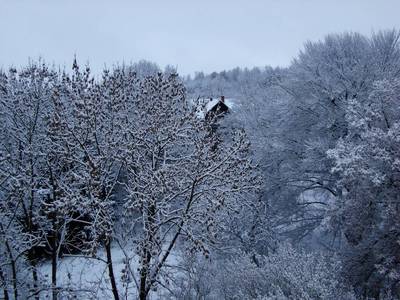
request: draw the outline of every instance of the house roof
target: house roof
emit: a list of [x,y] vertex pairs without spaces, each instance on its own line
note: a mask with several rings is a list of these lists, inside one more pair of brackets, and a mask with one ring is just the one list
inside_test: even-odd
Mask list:
[[221,100],[219,99],[215,98],[217,99],[212,99],[208,102],[207,102],[205,107],[205,111],[208,112],[214,108],[218,103]]
[[[203,118],[204,118],[206,114],[216,106],[220,102],[220,98],[214,98],[210,100],[203,106],[203,110],[197,112],[198,117]],[[235,99],[231,98],[225,98],[224,103],[230,110],[235,106]],[[190,102],[195,103],[195,101],[193,98]]]
[[[216,99],[211,99],[206,105],[205,107],[206,113],[213,109],[221,100],[218,98],[214,98]],[[234,107],[234,103],[233,99],[229,99],[225,98],[224,103],[229,109],[232,109],[233,105]]]

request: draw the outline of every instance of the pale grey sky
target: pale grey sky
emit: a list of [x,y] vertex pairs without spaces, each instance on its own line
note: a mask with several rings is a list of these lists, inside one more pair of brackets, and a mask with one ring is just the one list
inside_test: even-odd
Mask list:
[[307,39],[316,40],[331,32],[354,31],[369,34],[374,30],[400,28],[400,0],[212,0],[145,0],[141,1],[131,0],[0,0],[0,67],[17,66],[27,64],[29,58],[43,57],[47,62],[70,66],[75,52],[80,62],[89,61],[94,70],[99,71],[104,65],[110,66],[117,62],[129,62],[144,59],[151,60],[163,66],[170,64],[176,66],[181,74],[186,74],[201,70],[208,72],[232,68],[238,66],[245,67],[272,65],[288,65]]

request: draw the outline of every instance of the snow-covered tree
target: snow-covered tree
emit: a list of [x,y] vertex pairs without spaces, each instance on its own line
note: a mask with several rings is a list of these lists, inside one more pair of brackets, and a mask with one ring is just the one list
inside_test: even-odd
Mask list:
[[[45,234],[48,223],[42,212],[42,201],[46,187],[46,156],[49,149],[46,140],[46,116],[49,109],[49,104],[51,96],[51,89],[57,77],[56,72],[52,71],[44,63],[32,64],[18,73],[14,68],[10,70],[3,78],[0,100],[2,119],[1,129],[0,160],[1,194],[2,198],[1,204],[3,215],[3,230],[10,228],[11,232],[18,233],[17,242],[5,243],[8,254],[12,268],[18,267],[17,261],[26,258],[32,277],[27,282],[33,283],[29,288],[20,286],[21,291],[25,291],[24,298],[28,291],[38,299],[39,280],[37,270],[38,258],[45,240]],[[16,245],[17,249],[13,249],[12,245]],[[13,275],[15,283],[18,279]],[[16,287],[14,287],[14,295],[16,295]]]
[[400,289],[399,283],[400,275],[399,271],[400,235],[399,226],[400,222],[398,197],[400,186],[400,163],[399,159],[400,139],[399,131],[400,127],[400,118],[399,102],[400,82],[398,78],[380,81],[374,83],[374,90],[368,98],[349,102],[346,117],[349,127],[348,134],[339,140],[335,148],[328,151],[329,156],[335,161],[332,171],[340,175],[340,186],[343,191],[344,196],[337,208],[343,224],[344,234],[348,243],[349,252],[346,256],[346,274],[355,286],[361,287],[364,295],[378,297],[383,292],[388,292],[397,295]]
[[307,253],[301,250],[297,250],[288,244],[283,244],[267,255],[258,255],[256,265],[252,257],[242,252],[238,252],[234,256],[222,258],[215,260],[207,260],[200,257],[193,258],[189,257],[182,257],[181,267],[184,271],[176,275],[174,293],[178,299],[191,298],[222,299],[267,299],[271,300],[302,299],[337,299],[356,300],[355,296],[340,274],[342,267],[337,257],[333,257],[319,252]]
[[230,144],[222,143],[212,129],[211,122],[200,118],[198,112],[199,107],[185,99],[185,89],[176,74],[164,75],[160,73],[154,76],[142,79],[135,105],[135,111],[133,117],[133,127],[127,131],[131,137],[127,149],[128,185],[130,196],[126,207],[130,213],[130,219],[135,232],[134,243],[140,258],[138,274],[138,289],[140,299],[145,299],[151,290],[159,284],[165,284],[168,277],[167,261],[172,255],[178,241],[185,241],[189,251],[199,251],[208,256],[210,247],[219,241],[220,223],[231,214],[235,214],[245,202],[245,197],[257,188],[257,177],[247,154],[249,144],[243,132],[233,132]]

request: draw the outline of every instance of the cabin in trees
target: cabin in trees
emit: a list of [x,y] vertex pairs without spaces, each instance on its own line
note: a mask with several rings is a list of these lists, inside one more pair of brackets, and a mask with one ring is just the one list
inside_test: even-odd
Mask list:
[[207,103],[205,109],[206,107],[205,118],[207,119],[213,117],[217,117],[217,118],[221,117],[227,113],[229,112],[229,107],[226,102],[224,96],[219,97],[221,98],[214,99],[210,98],[209,102]]

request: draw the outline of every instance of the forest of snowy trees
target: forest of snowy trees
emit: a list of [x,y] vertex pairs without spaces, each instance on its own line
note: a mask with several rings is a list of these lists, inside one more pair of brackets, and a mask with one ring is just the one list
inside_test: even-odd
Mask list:
[[[255,299],[272,300],[295,299],[400,299],[400,31],[381,31],[368,37],[355,33],[332,34],[317,42],[308,42],[288,67],[241,69],[182,77],[171,67],[162,70],[155,64],[147,61],[113,67],[93,76],[89,67],[73,61],[72,69],[60,70],[41,61],[31,62],[27,67],[0,70],[0,299]],[[222,117],[214,115],[204,118],[206,100],[222,96],[234,99],[232,109]]]

